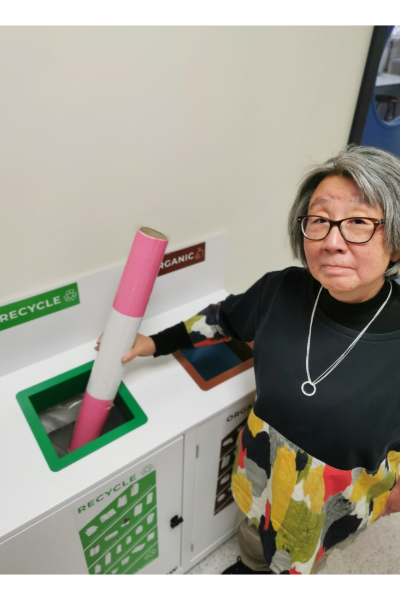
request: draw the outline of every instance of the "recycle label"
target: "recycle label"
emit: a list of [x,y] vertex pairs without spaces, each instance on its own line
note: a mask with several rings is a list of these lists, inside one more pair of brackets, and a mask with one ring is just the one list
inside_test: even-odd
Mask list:
[[[84,527],[79,530],[79,534],[89,574],[133,574],[140,570],[158,557],[158,541],[156,483],[156,471],[154,470],[137,480],[135,475],[99,495],[96,500],[92,500],[88,504],[78,508],[78,513],[75,517],[77,522],[83,517],[86,522]],[[88,522],[90,508],[95,506],[95,501],[101,498],[101,504],[96,505],[95,516]],[[122,488],[122,492],[115,496],[113,492]],[[141,473],[146,473],[149,469],[148,465]]]
[[0,306],[0,331],[43,317],[80,304],[79,292],[77,283],[71,283],[71,284],[9,304]]

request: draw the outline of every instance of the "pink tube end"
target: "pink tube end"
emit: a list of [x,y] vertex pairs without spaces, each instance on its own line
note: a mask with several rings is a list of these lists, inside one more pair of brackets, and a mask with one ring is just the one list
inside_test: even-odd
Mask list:
[[113,400],[100,400],[93,398],[86,390],[82,403],[70,443],[68,449],[71,452],[96,439],[100,436],[102,430],[108,416],[109,412],[113,404]]
[[117,292],[113,305],[114,309],[127,316],[134,317],[143,317],[148,302],[161,264],[168,241],[162,234],[157,234],[157,237],[152,237],[150,229],[142,228],[136,234]]

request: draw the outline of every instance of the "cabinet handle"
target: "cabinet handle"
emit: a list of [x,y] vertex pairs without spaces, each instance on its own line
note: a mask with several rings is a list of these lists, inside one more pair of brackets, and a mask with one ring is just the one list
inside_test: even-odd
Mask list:
[[173,528],[174,528],[184,521],[182,517],[178,517],[178,515],[176,515],[171,519],[170,523],[170,527]]

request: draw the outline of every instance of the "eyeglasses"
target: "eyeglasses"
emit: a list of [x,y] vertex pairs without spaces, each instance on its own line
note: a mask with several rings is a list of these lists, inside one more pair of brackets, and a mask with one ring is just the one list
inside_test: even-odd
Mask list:
[[313,241],[321,240],[328,236],[330,231],[333,226],[338,226],[340,233],[346,242],[359,244],[368,242],[374,234],[378,226],[385,223],[387,219],[379,219],[363,217],[352,217],[336,221],[315,215],[309,215],[305,216],[299,216],[297,219],[304,237]]

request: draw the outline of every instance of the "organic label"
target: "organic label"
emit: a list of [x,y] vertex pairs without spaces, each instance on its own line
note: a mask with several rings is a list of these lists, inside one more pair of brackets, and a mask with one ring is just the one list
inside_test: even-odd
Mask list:
[[0,306],[0,331],[28,322],[71,307],[80,303],[78,287],[76,283],[74,283],[23,300]]
[[205,261],[206,244],[203,242],[196,245],[164,255],[163,261],[157,276],[161,276],[180,269],[191,266],[194,264]]

